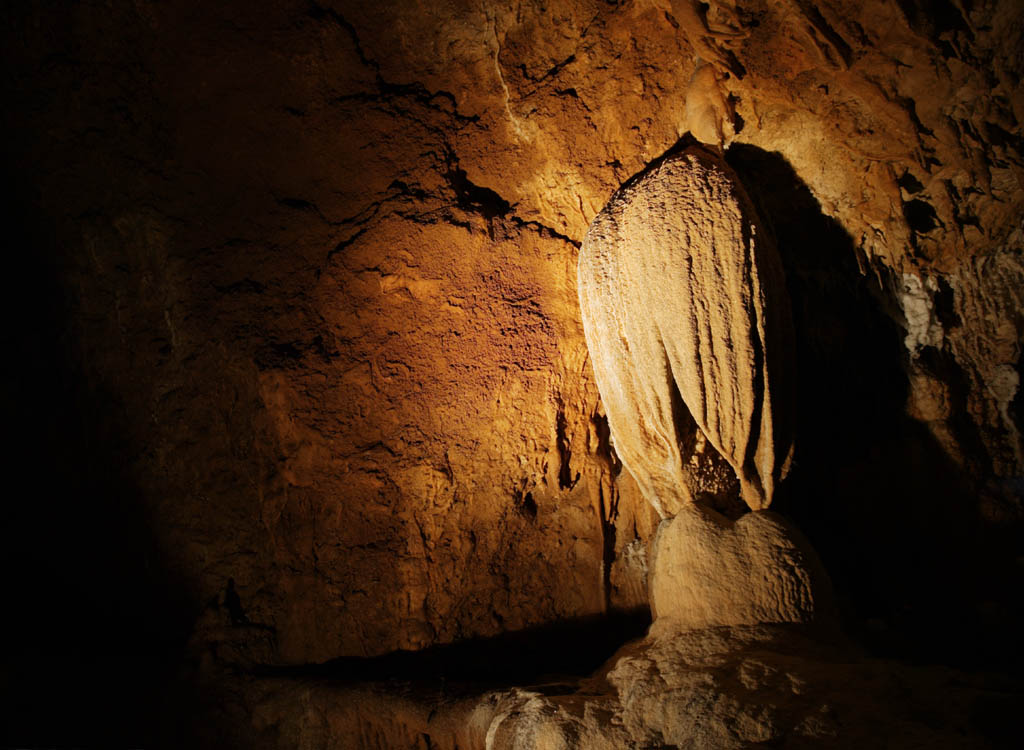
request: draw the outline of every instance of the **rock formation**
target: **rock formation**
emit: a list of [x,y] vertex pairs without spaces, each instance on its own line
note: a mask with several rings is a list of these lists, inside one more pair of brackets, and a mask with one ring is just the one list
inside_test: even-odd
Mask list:
[[[321,679],[233,679],[218,686],[219,710],[230,710],[248,747],[310,747],[343,750],[354,746],[384,750],[403,748],[447,750],[617,750],[634,747],[739,749],[759,746],[861,748],[883,741],[894,747],[938,747],[962,750],[1014,746],[1019,720],[1013,719],[1015,695],[963,672],[863,658],[833,643],[812,639],[790,626],[754,626],[680,630],[670,621],[658,621],[647,638],[626,646],[591,677],[549,676],[522,687],[439,695],[443,685],[377,682],[359,685]],[[212,706],[196,707],[206,719],[217,716]]]
[[826,623],[833,614],[829,581],[814,551],[796,530],[779,515],[766,511],[745,514],[734,522],[701,505],[693,504],[681,509],[674,518],[662,523],[653,542],[650,578],[650,603],[653,617],[672,619],[680,629],[696,629],[717,626],[750,625],[762,623]]
[[[1011,739],[1020,683],[984,671],[1020,672],[1024,539],[1024,299],[1024,14],[1015,0],[628,0],[278,1],[11,0],[0,11],[5,253],[2,402],[11,443],[0,546],[9,637],[0,652],[0,696],[8,720],[0,744],[15,746],[301,746],[442,746],[444,718],[471,716],[497,743],[521,731],[515,714],[593,728],[642,743],[791,742],[907,737],[921,745],[995,745],[994,727]],[[798,627],[726,626],[669,635],[614,672],[619,688],[591,684],[607,701],[572,692],[599,664],[585,664],[556,686],[541,677],[554,662],[511,637],[538,638],[557,624],[606,634],[617,616],[635,615],[642,635],[658,516],[620,460],[588,356],[576,278],[581,243],[612,194],[651,178],[665,153],[671,170],[694,141],[725,153],[687,152],[725,196],[741,183],[760,220],[751,253],[775,236],[792,307],[798,380],[795,428],[773,411],[783,404],[770,360],[756,364],[753,328],[743,330],[733,405],[708,404],[702,429],[690,391],[720,371],[673,373],[688,397],[671,423],[684,444],[659,436],[684,491],[659,499],[670,516],[693,496],[735,518],[741,478],[753,506],[768,502],[807,534],[832,579],[844,626],[857,647],[822,654]],[[484,692],[454,683],[446,650],[482,641],[537,667],[534,677],[490,676]],[[373,678],[387,658],[408,651],[432,660],[424,695]],[[736,321],[775,314],[753,298],[702,344],[716,348]],[[753,414],[756,374],[770,386],[772,450],[760,441],[769,413]],[[908,671],[884,657],[958,667],[954,677]],[[755,225],[737,193],[725,234]],[[791,434],[797,435],[790,473],[777,489]],[[419,712],[391,720],[407,699]],[[580,637],[562,652],[590,650]]]
[[754,210],[728,166],[703,150],[692,148],[682,154],[665,159],[616,194],[590,227],[580,252],[578,278],[581,314],[591,359],[616,450],[644,493],[664,518],[700,495],[710,459],[696,449],[706,439],[714,452],[724,457],[739,478],[743,500],[754,510],[768,508],[778,480],[786,474],[793,445],[793,346],[789,304],[780,262],[769,235],[761,229]]

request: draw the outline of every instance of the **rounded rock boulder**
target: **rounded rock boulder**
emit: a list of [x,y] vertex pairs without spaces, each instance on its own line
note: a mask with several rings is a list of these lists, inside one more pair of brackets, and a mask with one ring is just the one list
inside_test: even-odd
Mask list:
[[802,534],[778,514],[767,511],[750,512],[733,521],[704,506],[690,503],[671,519],[662,522],[653,543],[650,585],[650,601],[654,619],[670,618],[684,629],[768,623],[816,623],[833,619],[834,608],[830,582],[816,554]]

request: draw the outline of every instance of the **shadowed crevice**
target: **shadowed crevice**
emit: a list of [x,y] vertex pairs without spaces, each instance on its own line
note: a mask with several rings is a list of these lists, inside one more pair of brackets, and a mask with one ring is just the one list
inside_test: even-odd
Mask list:
[[571,619],[486,638],[471,639],[458,643],[431,647],[418,651],[398,651],[370,658],[344,657],[324,663],[287,666],[254,666],[249,671],[258,676],[269,677],[318,678],[346,684],[363,682],[408,681],[419,683],[463,684],[474,689],[525,686],[592,674],[625,643],[643,636],[651,623],[649,611],[643,610]]
[[832,577],[847,629],[879,653],[969,666],[997,659],[991,635],[977,613],[979,591],[989,574],[976,501],[962,470],[947,456],[925,426],[906,415],[909,355],[903,343],[904,333],[890,312],[898,309],[885,269],[863,276],[852,239],[835,220],[823,214],[818,202],[783,157],[744,144],[730,148],[726,158],[739,175],[763,222],[775,234],[793,309],[798,380],[796,449],[790,477],[782,483],[774,508],[789,516],[809,537]]

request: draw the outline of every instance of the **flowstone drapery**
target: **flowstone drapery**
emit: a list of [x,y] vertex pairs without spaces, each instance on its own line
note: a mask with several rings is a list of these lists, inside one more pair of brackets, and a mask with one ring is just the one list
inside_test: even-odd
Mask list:
[[590,227],[579,258],[578,288],[586,338],[617,453],[663,519],[652,545],[649,584],[653,615],[685,629],[770,622],[810,623],[829,618],[830,586],[811,546],[782,518],[768,511],[747,514],[734,523],[710,508],[723,490],[722,473],[730,467],[738,480],[724,490],[741,496],[752,511],[765,511],[788,468],[793,450],[794,362],[792,320],[780,259],[734,174],[718,155],[695,147],[664,159],[618,191]]
[[793,338],[789,304],[780,260],[769,236],[759,226],[754,209],[731,170],[719,156],[696,146],[659,162],[617,192],[591,225],[579,257],[578,286],[585,335],[616,450],[647,498],[664,518],[672,516],[685,504],[720,485],[714,468],[723,458],[738,476],[742,498],[753,511],[768,508],[778,482],[786,474],[793,446]]

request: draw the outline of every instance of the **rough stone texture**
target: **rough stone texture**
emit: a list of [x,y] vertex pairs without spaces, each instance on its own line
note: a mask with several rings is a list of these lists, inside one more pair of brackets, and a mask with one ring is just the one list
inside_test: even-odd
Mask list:
[[[911,388],[915,414],[941,433],[940,440],[951,455],[964,462],[983,462],[973,468],[980,474],[1006,479],[1019,475],[1024,445],[1021,438],[1020,381],[1024,327],[1020,312],[1024,303],[1024,260],[1019,250],[1001,249],[988,255],[974,258],[948,277],[927,277],[939,300],[929,308],[930,317],[928,328],[937,337],[931,344],[938,350],[946,349],[963,373],[961,382],[938,381],[947,394],[931,400],[919,395],[919,388]],[[975,435],[965,434],[964,425],[957,426],[954,420],[962,408],[980,428]],[[922,377],[928,378],[929,362],[916,362]]]
[[834,613],[829,582],[816,555],[802,535],[781,517],[771,512],[747,513],[734,522],[710,509],[694,504],[681,509],[673,519],[662,522],[653,541],[650,580],[650,605],[655,619],[671,618],[681,629],[766,623],[807,623],[826,620]]
[[[654,524],[633,483],[616,472],[586,354],[575,293],[576,244],[615,189],[690,131],[781,153],[854,240],[860,264],[919,276],[953,274],[1002,247],[1016,253],[1019,216],[1020,19],[1009,2],[948,11],[936,20],[916,5],[759,2],[747,5],[580,1],[518,5],[466,1],[449,5],[280,2],[254,15],[246,4],[221,3],[198,14],[190,3],[77,5],[61,16],[42,6],[12,5],[3,54],[20,76],[7,78],[11,164],[31,179],[30,206],[52,230],[70,310],[65,336],[89,392],[102,394],[104,429],[127,442],[124,475],[156,537],[153,559],[194,616],[234,578],[249,618],[277,628],[277,660],[300,661],[418,646],[636,603],[640,567],[622,565],[628,545],[648,539]],[[970,389],[975,406],[955,405],[949,421],[997,436],[1008,387]],[[986,379],[996,370],[978,347],[964,346],[957,365]],[[1022,474],[1013,450],[1000,463],[1011,477]]]
[[778,480],[784,477],[792,455],[795,382],[792,322],[780,259],[730,168],[712,154],[693,148],[663,161],[618,192],[592,223],[580,251],[578,275],[580,306],[588,348],[616,450],[645,495],[664,518],[722,482],[714,470],[723,456],[739,478],[742,497],[754,511],[769,507]]
[[331,681],[239,678],[218,685],[222,689],[230,685],[218,710],[237,710],[239,735],[249,748],[429,748],[439,750],[545,750],[645,748],[741,748],[764,745],[787,748],[861,748],[883,742],[889,747],[1011,748],[1018,739],[1022,721],[1012,707],[1022,699],[1022,685],[1009,679],[988,685],[960,671],[868,659],[834,643],[819,641],[792,627],[758,626],[681,631],[660,620],[647,638],[624,647],[596,675],[587,678],[553,677],[520,688],[479,691],[467,686],[397,682],[348,687]]
[[[13,229],[4,277],[4,402],[15,444],[10,473],[30,486],[10,494],[3,547],[18,631],[38,648],[18,649],[19,675],[43,674],[37,694],[16,680],[4,694],[21,707],[36,694],[52,726],[52,685],[94,686],[94,654],[121,655],[134,689],[162,650],[207,630],[204,611],[235,581],[240,625],[222,627],[226,651],[260,640],[254,660],[273,665],[418,647],[646,603],[644,548],[658,520],[612,450],[586,350],[576,294],[577,245],[610,196],[686,136],[778,156],[835,226],[828,240],[800,248],[791,279],[824,298],[850,299],[905,330],[871,348],[880,328],[849,327],[834,337],[836,319],[791,293],[802,327],[821,333],[799,356],[829,355],[829,366],[800,381],[801,399],[821,415],[799,439],[793,468],[774,505],[814,506],[819,552],[852,570],[844,589],[859,624],[877,620],[917,642],[953,618],[1019,633],[1021,486],[1020,305],[1024,20],[1015,1],[716,0],[365,2],[347,0],[58,2],[12,1],[0,11],[7,225]],[[66,684],[68,643],[91,655],[88,671]],[[986,630],[969,639],[934,635],[943,646],[999,644]],[[909,405],[921,430],[889,430]],[[68,612],[100,612],[95,621],[68,626]],[[934,609],[904,607],[925,591]],[[120,645],[148,627],[137,651]],[[971,605],[951,604],[954,587]]]

